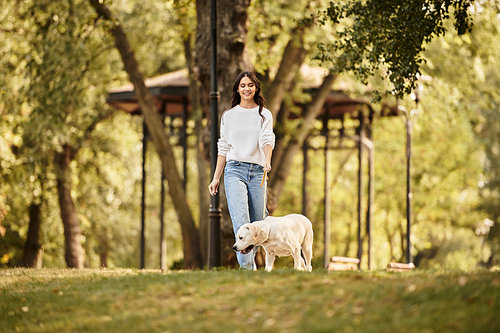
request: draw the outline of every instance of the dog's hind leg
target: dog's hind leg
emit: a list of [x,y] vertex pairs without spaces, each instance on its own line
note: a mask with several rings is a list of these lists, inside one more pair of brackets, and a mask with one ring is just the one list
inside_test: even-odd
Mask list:
[[300,247],[296,247],[293,253],[292,252],[292,256],[294,260],[294,269],[296,269],[302,271],[306,270],[306,266],[305,265],[304,260],[301,255],[301,252]]
[[305,262],[305,270],[310,272],[311,270],[312,272],[311,258],[312,260],[312,246],[306,245],[305,246],[303,245],[302,251],[304,256]]
[[303,242],[301,245],[303,256],[304,256],[305,262],[306,268],[305,266],[306,271],[312,271],[312,267],[311,263],[313,251],[312,249],[313,239],[313,234],[312,229],[307,231]]

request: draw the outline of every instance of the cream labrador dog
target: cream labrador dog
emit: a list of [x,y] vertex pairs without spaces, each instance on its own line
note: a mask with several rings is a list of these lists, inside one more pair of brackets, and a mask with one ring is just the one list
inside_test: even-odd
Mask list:
[[[250,223],[243,224],[239,229],[236,236],[236,242],[232,248],[236,251],[240,251],[244,254],[248,253],[256,246],[262,246],[266,253],[266,271],[272,270],[276,255],[281,257],[292,255],[294,260],[294,268],[298,270],[312,271],[311,263],[312,255],[313,233],[312,224],[308,218],[299,214],[291,214],[281,217],[275,217],[269,216],[263,220]],[[301,255],[301,249],[304,256],[304,260]]]

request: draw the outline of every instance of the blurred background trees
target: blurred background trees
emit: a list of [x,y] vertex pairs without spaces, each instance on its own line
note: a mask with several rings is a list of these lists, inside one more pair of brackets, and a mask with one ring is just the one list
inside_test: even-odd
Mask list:
[[[0,250],[0,266],[134,267],[139,265],[139,234],[140,230],[142,118],[114,110],[106,104],[107,92],[112,88],[127,83],[128,79],[110,33],[110,23],[98,19],[88,0],[32,1],[7,0],[0,10]],[[423,84],[418,107],[409,95],[400,100],[401,105],[419,110],[413,129],[413,253],[417,266],[473,269],[484,264],[498,264],[500,245],[498,192],[500,188],[499,114],[500,8],[495,0],[479,0],[467,9],[474,26],[459,36],[450,19],[442,22],[447,32],[426,42],[419,71],[433,79]],[[293,103],[298,101],[311,106],[321,98],[304,90],[312,79],[300,73],[301,65],[320,66],[325,54],[317,46],[341,40],[339,33],[349,21],[320,25],[302,21],[329,7],[326,1],[279,1],[256,0],[243,2],[236,10],[244,21],[230,25],[231,6],[220,7],[225,13],[220,25],[238,29],[237,50],[221,38],[221,72],[234,65],[221,86],[221,92],[229,91],[237,72],[250,65],[258,74],[275,117],[275,130],[278,140],[269,181],[273,191],[271,201],[274,215],[302,212],[302,154],[296,154],[309,133],[321,127],[314,119],[314,109],[309,123],[300,121],[308,116]],[[105,3],[122,25],[145,78],[191,66],[192,89],[199,87],[199,109],[193,110],[190,126],[196,130],[189,139],[187,201],[201,237],[206,204],[207,171],[200,162],[206,155],[207,125],[202,116],[208,112],[206,95],[207,51],[207,32],[202,28],[210,16],[204,1],[125,1]],[[406,191],[405,174],[405,129],[402,117],[375,118],[375,199],[372,248],[374,268],[383,268],[390,261],[404,259]],[[355,256],[357,249],[357,155],[348,150],[335,150],[332,161],[332,197],[331,255]],[[146,268],[159,268],[159,225],[158,221],[161,166],[156,149],[149,145],[146,163],[148,178],[146,209],[147,233]],[[323,249],[324,193],[323,150],[311,150],[310,158],[308,210],[315,229],[315,255],[319,268]],[[391,91],[393,87],[380,68],[374,71],[383,77],[365,76],[366,86],[360,83],[355,73],[338,70],[335,75],[325,78],[327,86],[368,102],[376,96],[370,90]],[[183,259],[183,240],[174,203],[167,195],[165,212],[168,267]],[[395,96],[382,93],[380,102],[395,105]],[[495,223],[487,235],[481,232],[486,218]],[[320,145],[322,138],[313,138],[310,145]],[[221,109],[230,96],[224,92]],[[230,56],[225,51],[240,55],[238,59]],[[182,152],[174,147],[174,153],[180,157]]]

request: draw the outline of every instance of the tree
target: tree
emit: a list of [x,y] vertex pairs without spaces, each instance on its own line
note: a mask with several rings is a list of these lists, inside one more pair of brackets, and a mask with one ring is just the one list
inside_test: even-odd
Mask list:
[[[299,28],[292,18],[280,17],[280,13],[292,13],[294,9],[299,9],[293,14],[303,19],[302,9],[310,10],[308,1],[293,2],[281,1],[277,2],[259,1],[251,3],[245,0],[235,3],[226,3],[218,0],[218,55],[217,59],[220,97],[219,112],[229,108],[232,88],[236,76],[243,70],[252,70],[252,63],[259,67],[254,70],[261,73],[264,96],[268,97],[268,105],[275,118],[275,124],[279,124],[278,117],[286,119],[286,110],[279,114],[283,100],[292,88],[292,83],[310,50],[305,37],[312,34],[311,25],[307,25],[307,29]],[[202,109],[208,115],[210,86],[210,36],[205,32],[210,31],[210,10],[209,1],[197,1],[197,11],[196,66],[201,89],[200,98]],[[276,202],[281,192],[272,191],[272,186],[281,189],[286,180],[287,172],[291,166],[290,161],[297,149],[289,149],[288,154],[281,165],[277,158],[281,157],[284,145],[277,143],[273,156],[273,171],[270,175],[268,194],[274,197],[269,202]],[[269,67],[263,66],[266,60],[259,58],[264,63],[251,58],[247,51],[247,45],[269,41],[268,47],[280,40],[280,46],[275,50],[276,56],[271,66],[279,68],[273,80],[269,75]],[[223,258],[234,257],[234,252],[231,247],[234,242],[234,235],[225,204],[224,193],[221,190],[223,210],[222,237]],[[325,79],[324,87],[311,103],[308,117],[312,119],[318,114],[334,80],[334,75]],[[305,135],[311,128],[310,120],[300,130],[296,141],[293,141],[293,147],[300,146]],[[252,17],[252,39],[247,42],[249,32],[247,17],[251,12]],[[280,24],[286,21],[286,25],[269,33],[268,29],[281,20]],[[271,212],[275,209],[276,205],[268,205]],[[280,171],[282,176],[273,180]],[[209,152],[206,145],[204,151]]]
[[[81,230],[72,196],[72,178],[71,163],[98,123],[111,114],[112,110],[105,107],[102,100],[96,97],[90,88],[106,77],[94,76],[96,68],[105,64],[99,61],[100,30],[84,15],[71,18],[71,13],[82,11],[82,2],[67,2],[55,3],[47,2],[27,3],[23,6],[16,7],[15,2],[11,2],[12,11],[18,19],[15,29],[23,35],[23,48],[7,50],[17,61],[10,63],[17,68],[23,81],[24,104],[16,111],[27,116],[19,124],[18,130],[21,134],[22,140],[16,149],[25,159],[28,155],[34,163],[34,179],[43,179],[48,168],[53,166],[57,187],[61,217],[64,226],[65,240],[65,257],[68,267],[83,268],[83,253],[81,243]],[[29,254],[30,249],[36,248],[37,240],[37,232],[40,228],[40,210],[36,201],[30,207],[31,215],[25,258],[35,257]],[[45,184],[40,180],[41,190]]]
[[[338,75],[332,74],[324,77],[321,86],[314,93],[305,93],[300,85],[304,79],[300,77],[299,69],[314,48],[315,43],[328,35],[327,29],[319,30],[310,21],[304,24],[300,23],[309,13],[314,12],[317,3],[308,1],[286,2],[281,1],[275,2],[259,1],[253,6],[255,25],[255,30],[252,34],[252,45],[264,46],[260,54],[274,53],[274,64],[257,53],[256,59],[260,61],[256,70],[262,74],[262,81],[265,88],[264,95],[268,97],[268,105],[273,115],[275,122],[276,143],[272,160],[273,170],[269,175],[269,192],[270,200],[268,207],[270,214],[276,209],[283,189],[285,185],[292,166],[292,161],[312,128],[317,117],[322,109],[324,102],[330,93],[332,86]],[[290,126],[289,115],[294,103],[301,101],[304,105],[301,110],[296,110],[300,123]],[[284,21],[283,16],[286,11],[291,17]],[[280,29],[267,31],[269,26],[276,26]],[[288,127],[294,127],[293,134],[287,132]],[[271,72],[275,73],[272,79]]]
[[[105,105],[106,88],[127,80],[122,68],[124,61],[116,50],[116,26],[123,28],[136,60],[126,71],[152,76],[187,65],[190,71],[193,115],[198,140],[196,158],[198,181],[187,185],[199,189],[199,228],[186,226],[186,215],[177,215],[186,247],[191,243],[184,238],[206,234],[208,167],[207,124],[202,120],[208,114],[210,58],[209,23],[209,2],[184,0],[173,3],[131,0],[110,9],[116,18],[112,21],[97,17],[87,1],[26,2],[6,12],[16,18],[1,17],[0,38],[7,47],[0,49],[0,58],[5,65],[0,71],[0,212],[1,262],[16,265],[22,262],[23,240],[28,258],[44,245],[44,265],[60,265],[62,242],[57,190],[57,180],[63,197],[72,200],[81,235],[80,240],[87,266],[110,265],[133,266],[137,211],[139,165],[131,156],[139,152],[140,118],[120,113],[92,125],[100,116],[110,111]],[[444,21],[445,36],[431,35],[434,42],[426,44],[419,70],[434,77],[427,89],[415,127],[414,185],[415,239],[416,259],[427,266],[436,260],[448,265],[459,262],[465,252],[452,256],[462,241],[469,247],[475,240],[468,240],[475,221],[483,217],[484,210],[496,215],[496,115],[495,85],[483,82],[495,82],[495,47],[487,49],[483,45],[496,45],[497,28],[492,18],[474,24],[481,29],[457,37],[449,21]],[[318,128],[317,116],[325,96],[338,77],[346,79],[346,74],[336,73],[326,77],[321,89],[305,90],[299,68],[303,63],[314,64],[317,43],[334,43],[333,29],[342,29],[345,20],[319,27],[311,22],[296,23],[316,11],[321,1],[256,0],[235,5],[219,1],[219,28],[224,34],[219,38],[220,112],[228,106],[233,81],[239,71],[253,66],[263,85],[268,104],[275,117],[277,139],[268,186],[275,194],[269,203],[276,214],[298,212],[300,204],[301,155],[296,153],[309,132]],[[377,165],[376,180],[374,250],[378,253],[376,265],[383,268],[391,258],[399,259],[404,252],[404,151],[403,127],[398,119],[382,119],[375,127]],[[357,160],[351,152],[335,152],[332,169],[336,173],[331,205],[336,213],[333,229],[334,252],[352,256],[356,234],[351,222],[355,217],[354,172]],[[323,211],[322,168],[311,168],[310,173],[310,212],[316,230],[320,230]],[[176,208],[166,213],[172,221],[179,210],[196,209],[197,201],[188,193],[178,193],[175,189],[180,177],[167,172],[169,189]],[[474,210],[478,198],[475,185],[482,157],[488,162],[483,177],[481,213]],[[225,260],[234,252],[230,247],[234,241],[230,222],[227,215],[223,222]],[[160,148],[172,161],[177,152],[169,136],[159,133],[160,141],[166,140],[172,154],[160,142]],[[200,267],[204,261],[186,257],[197,251],[184,247],[186,267]],[[322,165],[323,154],[310,150],[311,165]],[[35,230],[39,220],[41,242],[30,236],[30,219]],[[156,178],[158,160],[154,155],[148,162]],[[487,153],[482,155],[472,132],[482,142]],[[181,242],[176,240],[173,251],[180,256]],[[497,11],[475,11],[495,18]],[[442,234],[456,236],[460,243],[443,238]],[[67,170],[66,177],[56,175],[55,170]],[[206,247],[199,238],[201,257]],[[309,144],[316,145],[322,139],[314,138]],[[412,6],[401,3],[397,10]],[[455,64],[451,69],[444,58]],[[436,253],[438,259],[428,259]]]
[[[420,68],[423,62],[422,53],[425,49],[424,44],[429,42],[435,37],[443,35],[446,31],[444,22],[450,17],[452,11],[455,18],[455,28],[459,34],[463,34],[471,30],[472,24],[468,11],[473,1],[469,0],[452,1],[448,0],[422,0],[414,1],[394,0],[384,1],[370,0],[366,1],[356,0],[351,0],[343,3],[331,2],[327,9],[319,14],[319,23],[324,25],[330,22],[336,25],[342,21],[345,25],[342,30],[338,31],[338,40],[332,43],[319,43],[320,53],[319,58],[324,62],[330,63],[336,72],[351,71],[366,85],[368,77],[382,71],[381,75],[389,79],[393,86],[390,92],[400,97],[411,93],[421,73]],[[313,16],[308,22],[316,20]]]
[[[500,9],[498,1],[476,1],[470,16],[474,19],[474,30],[461,36],[451,33],[438,39],[435,43],[431,43],[424,54],[428,64],[423,67],[426,73],[438,78],[440,84],[445,90],[441,96],[453,96],[455,101],[451,106],[457,116],[467,115],[473,134],[479,145],[478,151],[480,151],[484,162],[482,172],[474,176],[478,189],[477,217],[469,226],[474,231],[480,228],[486,218],[494,220],[496,224],[490,229],[489,241],[492,251],[488,258],[481,258],[491,265],[498,261],[498,254],[500,250],[499,213],[497,199],[499,188],[500,162],[496,150],[500,140],[498,135],[500,98],[496,88],[500,80],[498,73],[497,66],[499,59],[499,46],[500,30],[498,16]],[[449,60],[444,63],[440,60],[445,57]]]
[[175,157],[167,136],[163,128],[162,122],[157,112],[156,106],[152,97],[145,85],[143,77],[133,51],[121,24],[112,15],[108,8],[103,4],[96,0],[90,0],[90,3],[94,8],[99,17],[110,22],[110,31],[114,38],[116,47],[120,53],[124,66],[124,68],[134,86],[136,95],[139,101],[146,123],[151,134],[161,160],[169,186],[169,191],[177,212],[181,226],[183,236],[184,256],[184,264],[186,268],[200,268],[203,266],[201,253],[199,246],[199,235],[195,226],[194,221],[187,203],[185,192],[175,162]]
[[208,127],[203,125],[207,111],[202,109],[200,97],[200,84],[196,62],[196,27],[197,23],[196,16],[197,14],[195,1],[189,0],[175,1],[174,6],[177,17],[176,22],[181,28],[182,43],[184,47],[184,55],[189,75],[189,92],[191,108],[191,118],[195,124],[197,168],[198,184],[197,189],[199,201],[198,209],[199,223],[200,247],[204,263],[208,263],[208,247],[209,223],[208,214],[210,201],[208,192],[205,184],[209,184],[209,170],[208,145],[206,141],[208,137]]

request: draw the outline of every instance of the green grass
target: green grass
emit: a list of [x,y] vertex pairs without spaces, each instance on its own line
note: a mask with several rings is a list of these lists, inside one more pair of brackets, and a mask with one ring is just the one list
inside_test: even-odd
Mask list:
[[460,272],[426,271],[398,272],[370,271],[330,272],[321,269],[308,273],[282,269],[269,273],[260,270],[256,272],[228,270],[168,272],[129,269],[95,270],[44,269],[10,269],[0,271],[0,332],[260,332],[500,332],[500,272],[479,271],[468,273]]

